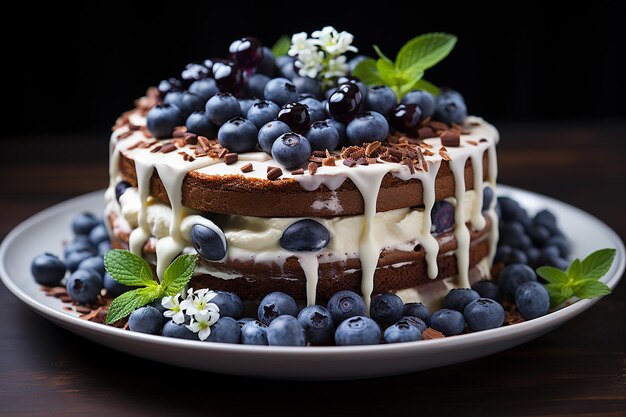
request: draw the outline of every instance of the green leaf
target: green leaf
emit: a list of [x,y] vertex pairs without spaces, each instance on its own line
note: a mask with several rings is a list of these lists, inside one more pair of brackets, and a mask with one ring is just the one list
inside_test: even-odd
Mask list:
[[367,85],[382,85],[383,82],[377,69],[377,61],[371,58],[367,58],[360,62],[352,73],[352,75],[358,77],[361,81]]
[[444,33],[431,33],[418,36],[407,42],[400,50],[397,56],[395,64],[397,68],[402,70],[410,67],[414,65],[419,65],[421,69],[425,70],[435,65],[447,56],[452,50],[457,40],[456,36]]
[[587,279],[593,279],[598,280],[608,272],[612,264],[616,254],[616,249],[604,249],[598,250],[587,256],[582,262],[582,275]]
[[572,297],[574,291],[570,287],[566,286],[565,287],[558,284],[549,283],[545,287],[550,297],[551,306],[555,307]]
[[125,250],[111,250],[106,253],[104,257],[104,262],[107,272],[119,283],[130,286],[151,286],[153,287],[157,285],[156,281],[153,279],[151,270],[149,265],[144,259]]
[[180,255],[172,262],[164,272],[164,274],[161,286],[165,295],[174,295],[182,290],[191,278],[194,270],[197,259],[197,255]]
[[373,45],[373,49],[374,49],[376,53],[379,57],[381,59],[384,61],[393,65],[393,61],[385,55],[377,45]]
[[291,41],[289,37],[285,35],[282,35],[276,42],[272,47],[271,49],[275,57],[286,55],[291,46]]
[[609,294],[613,291],[607,286],[607,285],[595,279],[585,279],[574,292],[574,295],[580,298],[593,298]]
[[392,63],[387,61],[383,59],[379,59],[376,63],[376,67],[381,79],[382,79],[385,84],[392,87],[397,85],[397,76],[398,74]]
[[147,288],[141,288],[127,292],[115,298],[109,307],[106,318],[106,323],[109,324],[113,323],[127,316],[137,308],[145,305],[153,301],[159,297],[159,287],[149,287]]
[[433,84],[422,78],[416,82],[412,89],[418,89],[426,91],[436,96],[440,94],[440,89],[436,86]]
[[565,272],[567,276],[569,279],[574,281],[575,282],[580,280],[583,279],[582,270],[582,264],[579,259],[575,259]]
[[566,285],[569,279],[566,273],[560,269],[548,266],[544,266],[537,269],[536,273],[551,284],[558,285]]

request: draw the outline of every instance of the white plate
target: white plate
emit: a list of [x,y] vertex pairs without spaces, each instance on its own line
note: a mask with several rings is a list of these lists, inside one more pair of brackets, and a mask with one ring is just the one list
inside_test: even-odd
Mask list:
[[[83,320],[64,310],[59,300],[45,295],[34,281],[29,271],[31,260],[36,254],[46,251],[62,253],[62,239],[70,239],[69,223],[72,216],[81,211],[101,212],[103,208],[103,192],[99,191],[75,198],[49,208],[26,220],[10,232],[0,247],[0,274],[4,283],[15,295],[36,312],[63,327],[90,340],[133,355],[178,366],[223,373],[259,377],[297,379],[338,379],[371,377],[407,373],[461,362],[481,357],[513,347],[545,334],[592,306],[598,299],[580,301],[548,315],[531,321],[491,330],[435,340],[386,345],[347,347],[311,347],[307,348],[252,346],[189,341],[131,332]],[[597,249],[609,247],[618,249],[613,267],[603,280],[609,287],[614,288],[624,272],[626,255],[622,241],[607,225],[583,211],[550,198],[511,187],[500,186],[499,195],[508,195],[522,202],[531,212],[547,207],[556,214],[561,227],[574,244],[573,257],[583,257]]]

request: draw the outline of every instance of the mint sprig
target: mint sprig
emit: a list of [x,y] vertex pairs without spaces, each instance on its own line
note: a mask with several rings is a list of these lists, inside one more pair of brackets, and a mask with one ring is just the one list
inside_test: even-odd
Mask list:
[[545,287],[549,294],[552,306],[554,307],[574,296],[580,298],[593,298],[605,295],[611,293],[611,289],[605,284],[599,281],[609,270],[612,264],[616,254],[616,250],[607,248],[595,251],[583,260],[575,259],[572,263],[565,271],[552,267],[547,266],[541,267],[536,270],[537,274],[548,282]]
[[197,255],[180,255],[172,262],[164,272],[163,280],[159,283],[154,279],[149,265],[144,259],[125,250],[111,250],[104,255],[105,268],[112,278],[121,284],[140,288],[126,292],[113,300],[109,308],[106,318],[106,323],[111,324],[129,315],[132,311],[157,299],[177,294],[182,290],[191,278],[197,259]]
[[284,35],[283,34],[276,42],[272,47],[271,50],[275,57],[286,55],[289,50],[291,46],[291,40],[288,36]]
[[372,46],[379,57],[378,61],[369,57],[358,64],[352,74],[368,85],[386,85],[393,89],[397,96],[401,98],[410,91],[418,88],[436,95],[439,94],[439,89],[431,83],[423,80],[424,72],[442,60],[452,51],[457,40],[456,36],[445,33],[430,33],[415,37],[406,43],[399,51],[394,62],[383,53],[377,45]]

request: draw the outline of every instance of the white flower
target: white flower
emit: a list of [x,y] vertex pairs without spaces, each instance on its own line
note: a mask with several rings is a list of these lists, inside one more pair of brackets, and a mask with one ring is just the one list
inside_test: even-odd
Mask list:
[[161,302],[162,306],[169,309],[163,313],[165,317],[171,317],[174,323],[180,324],[184,323],[185,319],[185,315],[179,300],[180,294],[176,294],[175,296],[167,296],[163,298]]
[[347,74],[349,67],[346,61],[348,60],[342,55],[335,58],[329,60],[328,64],[328,68],[324,74],[325,78],[330,79],[328,78],[343,76]]
[[324,69],[324,56],[323,52],[315,50],[316,51],[305,51],[301,52],[298,56],[298,60],[295,62],[295,66],[299,69],[298,72],[300,76],[312,78],[316,78],[319,73]]
[[198,334],[199,339],[203,341],[207,339],[211,332],[211,327],[219,318],[219,314],[212,312],[202,315],[196,316],[192,318],[190,324],[185,326],[191,331]]
[[317,48],[313,40],[308,38],[307,32],[301,32],[293,35],[291,39],[291,46],[288,52],[288,56],[297,56],[304,52],[308,52],[317,51]]
[[210,302],[217,294],[207,289],[202,290],[199,290],[194,293],[192,290],[188,291],[188,295],[186,299],[180,303],[180,308],[186,312],[190,316],[199,316],[206,315],[210,313],[219,313],[219,307],[215,304]]
[[328,26],[319,31],[312,32],[313,42],[330,55],[341,55],[349,51],[358,52],[357,48],[351,45],[354,39],[353,35],[345,31],[338,33],[336,29],[331,26]]

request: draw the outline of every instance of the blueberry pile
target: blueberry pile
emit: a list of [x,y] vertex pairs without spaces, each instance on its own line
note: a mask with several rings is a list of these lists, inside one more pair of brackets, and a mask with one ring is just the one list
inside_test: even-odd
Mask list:
[[274,57],[271,50],[252,37],[246,37],[231,43],[228,59],[189,63],[178,78],[165,79],[159,84],[160,104],[151,109],[147,116],[147,127],[157,139],[170,139],[176,126],[185,125],[189,132],[214,139],[231,152],[241,153],[260,149],[270,154],[287,169],[294,169],[304,166],[313,151],[334,150],[345,146],[385,140],[391,128],[411,136],[418,136],[417,130],[425,119],[433,118],[449,124],[462,122],[468,113],[463,97],[455,91],[448,90],[435,97],[426,91],[414,90],[405,95],[400,104],[394,91],[388,86],[367,87],[355,77],[339,77],[333,80],[337,86],[322,92],[322,84],[316,79],[299,76],[292,57],[284,56]]

